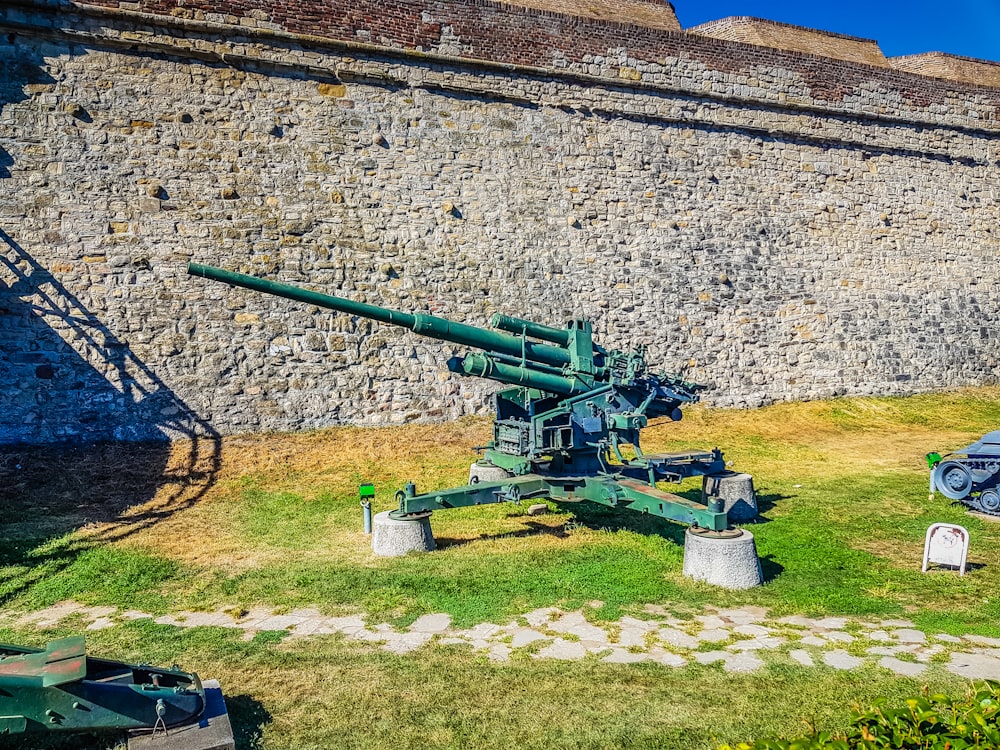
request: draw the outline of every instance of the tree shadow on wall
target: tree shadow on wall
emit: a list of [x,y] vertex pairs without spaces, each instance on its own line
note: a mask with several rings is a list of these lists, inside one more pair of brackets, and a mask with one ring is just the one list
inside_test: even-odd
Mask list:
[[0,604],[30,589],[38,581],[70,566],[84,551],[133,535],[196,503],[212,485],[219,468],[221,445],[218,433],[186,404],[53,275],[0,228],[0,381],[0,502],[6,511],[0,519],[0,567],[7,568],[0,582]]

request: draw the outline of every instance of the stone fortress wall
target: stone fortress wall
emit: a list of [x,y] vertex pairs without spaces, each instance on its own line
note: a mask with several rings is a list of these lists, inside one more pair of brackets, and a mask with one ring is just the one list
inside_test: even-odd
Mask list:
[[482,326],[496,310],[557,325],[571,316],[589,316],[606,347],[648,345],[650,362],[709,385],[706,402],[740,407],[845,394],[900,394],[996,381],[1000,279],[1000,65],[938,54],[886,60],[873,42],[753,19],[731,19],[683,31],[669,5],[638,0],[492,2],[488,0],[138,0],[9,0],[0,12],[0,443],[130,439],[437,419],[487,411],[492,384],[445,373],[450,347],[402,331],[189,277],[184,265],[195,260],[409,311],[431,312]]

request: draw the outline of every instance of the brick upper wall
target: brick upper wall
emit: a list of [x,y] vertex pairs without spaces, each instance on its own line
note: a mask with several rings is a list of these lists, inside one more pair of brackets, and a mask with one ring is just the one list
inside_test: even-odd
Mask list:
[[671,4],[654,0],[508,0],[507,4],[569,16],[619,22],[625,21],[648,28],[680,31],[681,27]]
[[887,60],[875,40],[864,39],[751,17],[729,17],[687,29],[691,33],[727,40],[849,61],[876,66],[887,66]]
[[960,81],[970,84],[1000,88],[1000,63],[993,62],[935,52],[890,58],[888,63],[895,69],[932,77]]
[[[857,95],[869,86],[898,91],[906,102],[919,108],[947,101],[956,91],[980,88],[964,80],[956,84],[920,76],[876,62],[871,49],[865,61],[837,59],[664,28],[652,28],[628,21],[569,15],[552,10],[481,0],[135,0],[89,0],[71,4],[80,8],[107,8],[135,11],[179,19],[204,20],[250,28],[272,29],[340,41],[369,43],[389,48],[418,50],[492,62],[544,67],[589,64],[620,51],[634,60],[660,64],[671,59],[694,59],[711,69],[730,74],[768,67],[794,71],[808,83],[810,97],[817,101],[839,102],[849,95]],[[603,0],[603,4],[570,6],[610,9],[620,2],[620,7],[653,9],[666,24],[673,12],[670,6],[633,0]],[[551,2],[554,9],[558,0],[529,0],[539,5]],[[830,38],[844,43],[851,38],[834,35]],[[47,0],[20,0],[42,6]],[[993,95],[988,93],[989,106],[993,107]]]

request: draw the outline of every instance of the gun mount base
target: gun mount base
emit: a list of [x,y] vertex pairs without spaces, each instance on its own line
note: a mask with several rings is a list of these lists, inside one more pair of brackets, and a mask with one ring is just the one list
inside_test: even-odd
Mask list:
[[732,528],[716,531],[716,530],[692,526],[690,532],[702,538],[719,539],[733,539],[741,537],[744,532],[740,529]]
[[396,557],[416,551],[425,552],[434,550],[436,546],[430,524],[430,512],[424,511],[402,514],[395,511],[387,511],[376,514],[373,520],[372,549],[375,555],[383,557]]
[[717,498],[722,500],[723,508],[731,523],[742,523],[755,520],[758,515],[758,506],[752,476],[748,474],[729,471],[725,471],[719,474],[705,476],[703,480],[702,497],[702,502],[707,505],[711,500]]
[[419,521],[430,517],[433,511],[428,510],[412,512],[403,512],[397,509],[395,510],[389,511],[389,518],[400,521]]
[[471,464],[469,475],[469,485],[484,482],[499,481],[511,476],[511,472],[488,461],[484,460],[480,460]]
[[205,693],[205,709],[200,719],[171,729],[168,733],[161,730],[153,732],[136,730],[130,733],[127,746],[128,750],[235,750],[235,741],[230,719],[218,680],[206,680],[202,682]]
[[736,530],[735,536],[729,531],[720,532],[692,527],[685,532],[683,572],[687,577],[732,590],[748,589],[762,584],[763,577],[753,535],[745,530]]

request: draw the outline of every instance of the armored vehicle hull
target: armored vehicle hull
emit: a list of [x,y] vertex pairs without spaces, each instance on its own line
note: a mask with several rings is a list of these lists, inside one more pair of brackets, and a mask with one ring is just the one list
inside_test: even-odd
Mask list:
[[979,440],[961,449],[943,456],[933,453],[928,455],[928,462],[931,468],[930,481],[931,496],[936,490],[948,498],[962,503],[974,510],[992,515],[1000,516],[1000,430],[987,433]]

